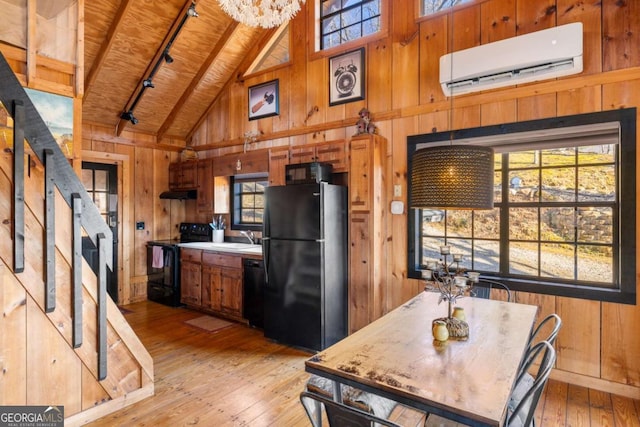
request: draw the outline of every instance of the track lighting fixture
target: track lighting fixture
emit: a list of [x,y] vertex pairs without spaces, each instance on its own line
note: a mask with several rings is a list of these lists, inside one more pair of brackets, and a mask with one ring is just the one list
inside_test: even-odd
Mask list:
[[[175,26],[175,28],[168,41],[164,46],[159,56],[155,56],[155,63],[148,73],[146,78],[142,80],[141,87],[136,90],[132,96],[120,116],[121,120],[129,121],[134,125],[138,123],[138,119],[134,118],[133,111],[140,100],[144,92],[148,88],[155,88],[152,80],[161,65],[163,61],[170,65],[175,59],[169,54],[169,51],[186,21],[190,18],[197,18],[199,15],[195,8],[195,4],[193,1],[186,10],[182,9],[183,13],[180,21]],[[118,136],[122,130],[119,122],[116,128]]]
[[193,4],[188,8],[187,13],[187,15],[190,17],[198,17],[199,15],[195,9],[195,4]]
[[128,111],[122,112],[120,116],[121,119],[129,121],[134,125],[135,125],[138,123],[138,119],[134,117],[132,109]]

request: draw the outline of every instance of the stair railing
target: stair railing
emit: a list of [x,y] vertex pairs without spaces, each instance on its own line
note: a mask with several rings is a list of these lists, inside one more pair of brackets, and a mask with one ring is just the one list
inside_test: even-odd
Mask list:
[[104,380],[107,375],[107,357],[106,280],[107,268],[112,270],[113,264],[112,234],[86,190],[4,57],[0,51],[0,101],[12,117],[14,125],[13,136],[13,151],[14,155],[13,176],[14,193],[13,207],[14,213],[13,217],[14,273],[19,274],[24,270],[25,219],[24,166],[24,140],[28,142],[32,151],[44,166],[45,174],[45,241],[43,258],[45,275],[45,312],[55,311],[55,194],[54,187],[58,190],[72,211],[73,221],[72,246],[73,250],[72,261],[72,316],[73,320],[72,343],[74,349],[82,345],[82,228],[99,250],[97,315],[98,353],[98,380]]

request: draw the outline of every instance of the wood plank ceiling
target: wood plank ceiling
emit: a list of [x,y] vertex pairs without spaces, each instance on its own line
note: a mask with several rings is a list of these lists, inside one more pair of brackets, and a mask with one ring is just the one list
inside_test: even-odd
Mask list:
[[[142,0],[102,0],[85,2],[85,93],[83,103],[83,122],[113,126],[119,135],[124,129],[156,135],[159,140],[166,136],[187,140],[228,82],[239,79],[274,31],[248,27],[234,21],[220,8],[217,0],[164,0],[160,1]],[[156,63],[160,64],[152,80],[154,88],[145,89],[133,111],[137,124],[120,119],[121,113],[129,108]],[[192,2],[199,16],[188,18],[170,47],[171,64],[162,60],[164,49]]]

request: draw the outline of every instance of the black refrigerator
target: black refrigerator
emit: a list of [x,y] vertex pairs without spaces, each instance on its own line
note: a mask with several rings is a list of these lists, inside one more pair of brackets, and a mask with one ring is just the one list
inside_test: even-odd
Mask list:
[[266,337],[282,343],[306,349],[320,351],[344,338],[347,333],[347,187],[323,183],[303,184],[269,187],[265,188],[265,209],[263,235],[263,248],[266,279],[264,298],[264,332]]

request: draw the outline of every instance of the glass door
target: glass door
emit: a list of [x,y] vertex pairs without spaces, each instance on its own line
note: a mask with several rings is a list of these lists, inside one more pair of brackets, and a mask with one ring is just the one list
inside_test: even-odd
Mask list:
[[[118,279],[117,275],[118,267],[118,205],[117,182],[117,166],[112,164],[107,164],[88,162],[82,162],[82,182],[101,215],[112,231],[113,239],[113,272],[107,270],[107,292],[116,304],[118,301]],[[97,249],[91,240],[87,237],[83,237],[83,255],[95,273],[97,273]]]

